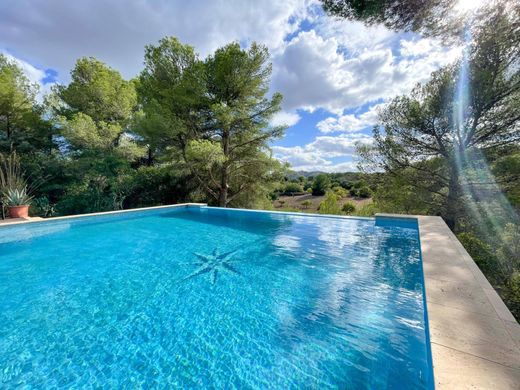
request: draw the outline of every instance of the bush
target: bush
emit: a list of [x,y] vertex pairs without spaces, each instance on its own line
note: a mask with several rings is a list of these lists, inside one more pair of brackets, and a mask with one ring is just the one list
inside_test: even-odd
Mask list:
[[367,217],[371,217],[375,215],[376,213],[380,212],[379,208],[373,203],[367,203],[362,206],[358,209],[356,210],[355,215],[360,216]]
[[349,191],[340,186],[336,186],[332,188],[332,191],[340,198],[344,198],[348,196],[349,196]]
[[507,223],[500,235],[502,243],[497,251],[497,255],[502,266],[508,274],[512,274],[516,271],[520,271],[520,226],[512,223]]
[[352,214],[356,210],[356,206],[351,202],[346,202],[342,207],[342,212],[348,215]]
[[325,174],[318,174],[314,179],[312,186],[312,194],[315,196],[320,196],[325,194],[330,187],[331,186],[331,182],[329,176]]
[[503,278],[503,274],[499,263],[490,245],[487,244],[470,232],[465,232],[458,234],[458,238],[475,262],[486,276],[489,279],[494,283],[500,283]]
[[516,318],[520,318],[520,270],[511,275],[505,289],[504,293],[504,297],[506,301],[507,305]]
[[320,203],[319,208],[319,213],[322,214],[332,214],[337,215],[341,214],[341,209],[338,203],[338,197],[332,191],[328,191],[326,194],[326,198]]
[[303,192],[303,188],[301,185],[301,184],[293,182],[289,182],[285,185],[284,190],[284,194],[291,195],[295,193],[299,193]]
[[372,192],[369,187],[365,186],[355,190],[355,193],[357,197],[363,198],[367,198],[371,197],[372,193]]
[[308,209],[312,204],[313,203],[309,200],[306,200],[302,202],[301,205],[304,209]]

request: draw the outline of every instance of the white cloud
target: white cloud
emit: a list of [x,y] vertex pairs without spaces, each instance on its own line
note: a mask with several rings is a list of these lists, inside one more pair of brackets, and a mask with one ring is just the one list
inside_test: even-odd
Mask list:
[[28,0],[0,1],[0,45],[16,55],[27,58],[34,63],[59,70],[62,80],[68,79],[68,73],[78,57],[94,56],[120,71],[127,77],[134,77],[141,70],[145,45],[153,44],[166,35],[176,36],[183,42],[193,45],[202,55],[207,55],[218,47],[233,41],[248,43],[254,40],[265,44],[272,50],[283,44],[284,37],[297,30],[299,22],[309,11],[310,0],[289,0],[281,2],[264,0],[252,2],[239,0],[227,1],[208,1],[186,2],[182,0],[132,1],[125,0],[97,1],[78,0],[72,1],[48,0],[44,1]]
[[348,133],[357,132],[375,125],[378,120],[378,111],[386,105],[384,102],[370,107],[367,111],[361,114],[350,114],[327,118],[321,121],[317,124],[317,128],[323,133],[344,132]]
[[[339,136],[318,136],[314,141],[303,146],[285,147],[277,146],[273,147],[274,156],[284,162],[289,162],[294,170],[303,171],[327,171],[325,172],[356,170],[355,154],[356,144],[361,143],[370,144],[372,141],[372,137],[365,134],[344,134]],[[339,158],[349,161],[342,161],[336,164],[332,159]]]
[[297,113],[293,112],[280,111],[274,115],[270,122],[271,126],[286,126],[290,127],[293,126],[299,122],[301,118]]
[[301,32],[276,53],[274,60],[274,88],[281,91],[284,96],[284,108],[288,110],[298,108],[310,111],[321,108],[339,115],[347,108],[355,108],[371,102],[389,99],[397,95],[408,93],[416,84],[427,81],[433,71],[446,64],[453,61],[458,53],[457,49],[448,49],[430,40],[403,38],[404,35],[389,32],[383,33],[371,43],[367,36],[361,39],[358,35],[366,33],[363,29],[350,31],[349,38],[342,35],[334,36],[328,32],[325,36],[319,35],[320,29]]

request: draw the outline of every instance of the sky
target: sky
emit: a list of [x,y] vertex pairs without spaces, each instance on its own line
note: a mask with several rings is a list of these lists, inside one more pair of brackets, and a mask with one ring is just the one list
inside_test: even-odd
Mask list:
[[285,136],[272,144],[274,156],[291,164],[294,170],[335,172],[356,171],[355,144],[372,142],[371,130],[377,119],[377,110],[395,96],[408,93],[416,84],[426,82],[433,71],[456,60],[461,48],[445,47],[440,42],[413,34],[392,32],[381,26],[366,27],[362,23],[335,19],[325,15],[316,0],[193,0],[188,2],[181,0],[1,0],[0,5],[0,52],[17,61],[32,81],[39,83],[43,95],[55,83],[67,83],[76,60],[81,57],[93,56],[120,71],[126,79],[136,76],[143,67],[144,45],[155,43],[164,36],[174,36],[191,45],[203,58],[228,42],[237,41],[244,47],[255,41],[269,47],[273,69],[270,92],[281,92],[284,97],[282,111],[273,118],[272,123],[288,125]]

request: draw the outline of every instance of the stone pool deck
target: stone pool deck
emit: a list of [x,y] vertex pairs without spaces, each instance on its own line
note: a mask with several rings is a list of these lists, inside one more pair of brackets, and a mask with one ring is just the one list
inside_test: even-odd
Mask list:
[[30,217],[28,218],[12,218],[0,219],[0,225],[6,225],[20,223],[27,222],[44,220],[40,217]]
[[[418,221],[425,281],[427,308],[436,389],[491,389],[495,390],[520,389],[520,326],[508,309],[464,248],[440,217],[378,214],[375,219],[413,219]],[[184,204],[100,213],[77,216],[52,218],[53,220],[120,213],[170,207],[206,206],[202,204]],[[27,220],[0,220],[0,225],[21,224],[40,221],[40,217]]]
[[459,241],[440,217],[379,214],[375,218],[412,218],[418,220],[425,280],[426,297],[436,389],[520,389],[520,326],[506,306]]

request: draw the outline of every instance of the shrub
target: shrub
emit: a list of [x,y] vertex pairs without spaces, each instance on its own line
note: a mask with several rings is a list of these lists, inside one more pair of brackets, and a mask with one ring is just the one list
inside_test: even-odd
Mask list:
[[374,216],[377,212],[380,212],[379,208],[373,203],[367,203],[362,206],[358,209],[356,210],[355,215],[360,216],[366,217],[370,217]]
[[301,205],[304,209],[308,209],[312,204],[313,203],[309,200],[306,200],[302,202]]
[[295,193],[299,193],[303,192],[303,188],[301,185],[301,184],[293,182],[289,182],[285,185],[284,189],[284,193],[290,195]]
[[354,191],[356,192],[356,196],[362,198],[367,198],[371,197],[372,193],[372,192],[369,187],[365,186],[364,186]]
[[351,213],[355,212],[356,208],[354,204],[355,203],[350,202],[346,202],[342,207],[342,212],[348,215],[353,214]]
[[314,179],[312,186],[312,194],[316,196],[320,196],[325,194],[330,187],[331,186],[331,182],[329,177],[325,174],[318,174]]
[[506,284],[506,288],[504,292],[504,297],[507,303],[507,305],[516,318],[520,318],[520,271],[516,271],[518,272],[513,273]]
[[490,245],[487,244],[470,232],[465,232],[458,234],[458,238],[475,262],[486,276],[495,283],[500,283],[501,279],[503,279],[503,274],[499,263]]
[[341,214],[341,209],[338,203],[338,197],[332,191],[328,191],[326,194],[326,198],[320,203],[319,208],[319,213],[322,214],[332,214],[337,215]]
[[520,226],[512,223],[507,223],[500,235],[500,238],[502,242],[497,252],[498,257],[501,264],[508,274],[512,274],[516,271],[520,271]]
[[31,213],[38,216],[45,217],[49,217],[54,216],[56,212],[53,204],[51,204],[48,198],[44,196],[38,198],[36,198],[33,203],[31,209]]
[[339,186],[336,186],[332,188],[332,191],[340,198],[344,198],[348,196],[349,195],[349,191],[345,190],[344,188]]

